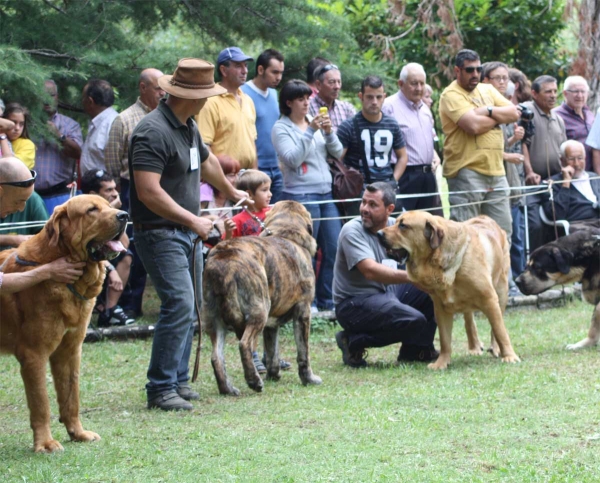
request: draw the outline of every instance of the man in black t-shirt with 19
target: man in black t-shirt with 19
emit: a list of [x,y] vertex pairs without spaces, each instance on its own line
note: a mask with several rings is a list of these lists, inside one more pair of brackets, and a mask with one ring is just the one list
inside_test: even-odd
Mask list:
[[[339,126],[337,134],[344,148],[342,159],[345,165],[357,169],[363,174],[366,184],[379,181],[384,181],[392,185],[396,193],[398,181],[404,172],[408,159],[403,135],[398,124],[395,119],[382,113],[381,109],[386,96],[382,79],[378,76],[370,75],[361,82],[361,91],[357,94],[362,104],[362,110],[352,118],[345,121]],[[351,207],[348,214],[358,215],[358,205]],[[396,164],[392,164],[392,149],[396,155],[397,159]],[[396,211],[401,211],[401,202],[397,199],[396,206]]]

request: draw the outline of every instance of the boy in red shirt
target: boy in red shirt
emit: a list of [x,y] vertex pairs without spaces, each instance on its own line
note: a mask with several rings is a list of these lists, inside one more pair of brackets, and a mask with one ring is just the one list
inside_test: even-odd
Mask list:
[[256,236],[260,234],[263,228],[262,224],[269,209],[269,205],[272,195],[270,190],[271,180],[267,174],[258,170],[250,169],[240,172],[236,185],[238,190],[246,191],[254,204],[245,209],[238,214],[232,217],[231,221],[226,221],[225,226],[226,230],[225,239],[242,236]]

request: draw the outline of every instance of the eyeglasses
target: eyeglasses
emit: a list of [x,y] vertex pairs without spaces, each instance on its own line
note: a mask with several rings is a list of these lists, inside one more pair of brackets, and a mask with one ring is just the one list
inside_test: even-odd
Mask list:
[[499,75],[497,76],[489,77],[490,80],[500,82],[506,82],[510,79],[509,78],[508,76],[503,76]]
[[460,67],[461,69],[470,74],[471,74],[476,71],[479,73],[480,73],[483,71],[483,67],[481,66],[473,67],[475,66],[471,66],[469,67]]
[[320,68],[316,77],[319,77],[327,72],[331,70],[339,70],[338,66],[333,64],[329,64],[325,65]]
[[568,92],[572,94],[579,95],[583,95],[587,94],[588,91],[584,90],[571,90],[567,89],[566,92]]
[[585,156],[581,155],[580,156],[570,157],[565,158],[567,162],[569,162],[582,161],[586,159]]
[[6,185],[24,188],[27,188],[33,185],[36,179],[37,175],[37,174],[34,170],[30,170],[31,176],[33,176],[29,179],[21,181],[5,182],[0,182],[0,185]]

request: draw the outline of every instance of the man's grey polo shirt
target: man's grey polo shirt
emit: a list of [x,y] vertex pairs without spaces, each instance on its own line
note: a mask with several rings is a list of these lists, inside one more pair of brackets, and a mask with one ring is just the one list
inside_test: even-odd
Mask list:
[[130,192],[131,213],[134,223],[165,225],[175,224],[161,217],[150,210],[139,200],[135,186],[134,171],[146,171],[161,174],[160,185],[179,205],[195,215],[199,215],[200,203],[200,164],[195,170],[191,170],[191,148],[197,148],[200,163],[204,162],[209,157],[209,151],[202,141],[198,128],[193,118],[189,118],[186,124],[182,124],[162,99],[158,107],[143,118],[134,129],[129,147],[128,158],[131,185]]
[[533,121],[535,126],[535,135],[531,138],[531,143],[527,146],[529,151],[531,167],[535,173],[541,176],[542,180],[548,179],[555,174],[561,172],[560,157],[560,145],[567,140],[564,122],[560,116],[552,113],[548,115],[541,110],[534,101],[529,101],[524,104],[530,108],[534,113]]

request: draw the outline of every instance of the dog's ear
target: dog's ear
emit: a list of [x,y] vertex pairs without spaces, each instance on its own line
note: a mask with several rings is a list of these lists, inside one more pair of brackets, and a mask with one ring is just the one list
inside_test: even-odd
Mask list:
[[444,232],[442,228],[438,227],[436,228],[431,222],[427,221],[424,230],[424,236],[429,240],[430,246],[434,250],[438,248],[441,244],[444,237]]
[[571,253],[564,251],[557,247],[552,248],[552,254],[554,259],[556,263],[557,269],[563,274],[568,274],[570,270],[573,257]]
[[49,245],[53,247],[57,246],[60,238],[61,226],[61,221],[67,214],[66,207],[63,205],[55,208],[54,212],[46,224],[45,227],[49,240]]

